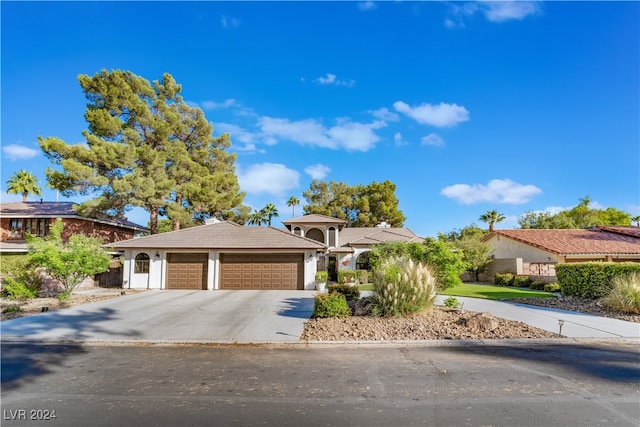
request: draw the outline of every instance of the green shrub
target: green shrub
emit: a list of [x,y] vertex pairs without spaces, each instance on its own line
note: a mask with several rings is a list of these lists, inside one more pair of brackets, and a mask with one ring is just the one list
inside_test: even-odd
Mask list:
[[436,277],[429,267],[405,257],[388,259],[383,262],[380,267],[373,271],[373,280],[374,295],[372,302],[372,311],[375,316],[404,316],[421,311],[432,306],[436,297]]
[[345,296],[346,300],[348,301],[352,300],[356,300],[360,298],[360,292],[359,287],[346,284],[333,284],[328,286],[328,293],[339,293]]
[[612,282],[615,277],[620,276],[627,276],[634,272],[640,273],[640,263],[627,262],[623,263],[603,262],[587,262],[583,263],[560,264],[556,265],[556,275],[563,295],[573,295],[593,299],[597,299],[608,295],[613,286]]
[[554,292],[552,293],[560,292],[561,289],[559,284],[554,282],[555,283],[550,283],[546,284],[543,286],[543,290],[546,292]]
[[326,271],[317,271],[315,275],[315,281],[318,283],[326,283],[328,280],[328,272]]
[[323,293],[315,296],[313,317],[320,318],[338,317],[339,318],[351,316],[351,310],[348,305],[345,296],[342,294],[334,292],[335,293]]
[[633,272],[627,275],[615,277],[612,281],[612,288],[608,294],[603,300],[606,305],[613,310],[628,313],[640,314],[640,273]]
[[512,286],[514,282],[515,276],[514,274],[510,273],[496,273],[494,276],[494,284],[497,286]]
[[533,281],[530,286],[530,289],[533,290],[544,290],[545,286],[549,283],[538,281]]
[[529,288],[532,282],[533,282],[531,278],[525,275],[515,275],[513,281],[513,285],[514,287],[525,288]]
[[357,278],[358,283],[362,284],[369,283],[369,277],[368,279],[369,273],[367,270],[356,270]]
[[452,296],[450,296],[444,301],[444,305],[447,307],[453,308],[457,308],[461,307],[461,304],[458,299]]
[[2,289],[2,296],[14,300],[19,300],[32,299],[37,297],[41,290],[41,282],[38,276],[33,276],[31,277],[20,277],[15,279],[10,277],[5,278],[5,282]]
[[20,306],[15,304],[13,304],[8,306],[3,309],[2,313],[10,313],[21,312],[22,310]]
[[356,282],[358,278],[358,275],[357,270],[344,269],[342,270],[338,270],[338,283],[344,284],[345,283],[349,283]]

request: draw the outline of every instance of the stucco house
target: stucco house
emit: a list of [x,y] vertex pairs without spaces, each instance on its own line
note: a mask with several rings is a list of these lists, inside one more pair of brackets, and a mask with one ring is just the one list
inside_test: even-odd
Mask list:
[[530,229],[494,230],[482,239],[491,245],[493,262],[481,276],[482,280],[493,280],[493,274],[503,272],[528,275],[537,280],[555,281],[555,264],[562,263],[597,261],[620,262],[640,262],[640,227],[599,226],[591,229]]
[[50,226],[60,217],[63,222],[63,239],[67,239],[71,235],[80,233],[101,238],[107,243],[131,239],[137,234],[150,232],[147,228],[124,219],[100,218],[90,218],[79,215],[73,208],[74,202],[44,202],[35,202],[0,203],[0,253],[25,253],[28,249],[24,238],[27,233],[42,237],[48,235]]
[[190,289],[205,290],[228,289],[286,289],[311,290],[315,288],[315,273],[330,267],[350,269],[366,268],[369,259],[364,255],[373,244],[389,241],[422,241],[419,237],[406,228],[395,229],[385,226],[373,228],[347,228],[345,221],[321,215],[308,215],[282,222],[286,228],[243,226],[233,223],[214,220],[201,226],[114,243],[107,246],[124,252],[124,288]]

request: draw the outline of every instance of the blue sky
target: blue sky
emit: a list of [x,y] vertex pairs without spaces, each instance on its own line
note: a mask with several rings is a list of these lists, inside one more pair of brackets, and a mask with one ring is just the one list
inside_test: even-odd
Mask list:
[[[21,197],[6,194],[6,180],[21,167],[36,174],[45,188],[45,168],[50,165],[37,144],[37,136],[55,136],[73,144],[83,142],[85,99],[76,76],[123,68],[153,81],[169,71],[182,86],[185,100],[202,108],[218,134],[229,131],[237,157],[237,171],[246,204],[258,209],[271,202],[278,206],[281,221],[292,217],[286,201],[292,195],[302,199],[313,178],[359,184],[388,180],[395,183],[406,226],[423,237],[479,223],[478,216],[495,208],[509,218],[498,227],[513,228],[523,212],[570,208],[588,194],[596,207],[613,207],[640,215],[640,2],[217,2],[75,2],[49,3],[1,2],[2,201],[16,201]],[[148,217],[136,209],[128,214],[130,220],[145,224]],[[45,189],[44,200],[55,200],[55,191]]]

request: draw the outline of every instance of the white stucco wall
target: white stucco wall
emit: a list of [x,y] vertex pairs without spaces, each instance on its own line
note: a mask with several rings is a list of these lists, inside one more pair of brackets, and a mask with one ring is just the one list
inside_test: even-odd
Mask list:
[[[123,268],[123,288],[128,289],[164,289],[166,280],[166,260],[167,252],[160,250],[127,250],[124,254],[125,260]],[[312,251],[304,252],[303,270],[304,274],[303,282],[305,290],[311,290],[315,289],[315,275],[317,271],[317,266],[318,254]],[[215,251],[209,251],[207,282],[207,290],[215,290],[219,289],[220,252]],[[149,273],[135,273],[135,257],[141,253],[146,253],[150,259]],[[156,261],[155,256],[156,252],[160,255],[160,259]]]

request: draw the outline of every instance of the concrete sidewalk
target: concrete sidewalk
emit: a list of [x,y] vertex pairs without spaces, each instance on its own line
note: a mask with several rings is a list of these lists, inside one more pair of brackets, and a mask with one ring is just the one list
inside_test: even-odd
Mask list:
[[[640,323],[636,323],[564,310],[483,299],[456,297],[462,303],[464,309],[479,312],[488,312],[497,317],[518,321],[555,333],[559,333],[560,329],[559,321],[563,321],[562,330],[562,335],[568,338],[640,338]],[[442,305],[447,296],[438,296],[436,303]]]

